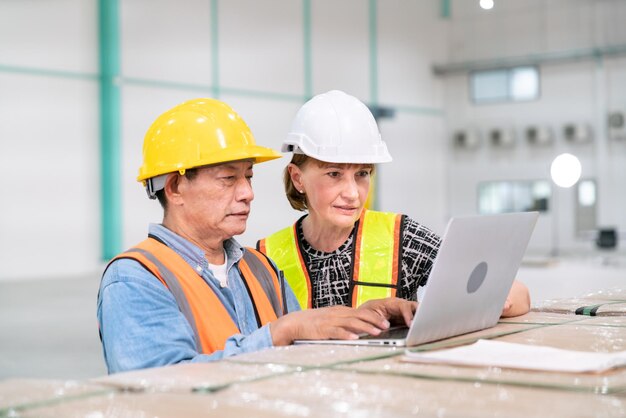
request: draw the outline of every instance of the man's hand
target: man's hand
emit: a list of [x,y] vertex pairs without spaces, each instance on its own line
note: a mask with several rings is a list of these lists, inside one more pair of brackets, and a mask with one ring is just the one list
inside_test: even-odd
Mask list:
[[378,335],[382,331],[388,329],[390,324],[386,317],[374,309],[357,309],[341,306],[312,309],[290,313],[270,323],[270,328],[273,344],[277,346],[292,344],[295,339],[358,339],[358,334]]
[[404,324],[410,327],[412,321],[418,305],[416,301],[409,301],[399,298],[386,298],[384,299],[376,299],[368,301],[362,304],[358,309],[363,309],[372,311],[377,313],[384,318],[395,324]]

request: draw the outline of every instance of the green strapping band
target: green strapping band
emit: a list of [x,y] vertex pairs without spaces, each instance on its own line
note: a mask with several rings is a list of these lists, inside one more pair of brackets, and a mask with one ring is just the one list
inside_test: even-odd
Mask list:
[[587,306],[583,306],[578,308],[574,311],[576,315],[597,316],[597,310],[602,306],[615,304],[624,303],[624,301],[610,301],[612,302],[607,302],[599,304]]
[[584,307],[583,311],[583,315],[595,316],[596,314],[597,309],[601,306],[603,306],[600,304],[598,305]]

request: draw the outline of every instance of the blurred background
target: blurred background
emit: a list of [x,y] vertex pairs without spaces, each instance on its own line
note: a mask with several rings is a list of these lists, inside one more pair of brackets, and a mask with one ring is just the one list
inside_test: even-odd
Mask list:
[[[4,179],[0,209],[0,378],[21,376],[79,378],[105,374],[95,316],[98,281],[108,259],[147,236],[147,223],[161,221],[161,210],[136,181],[144,133],[159,114],[181,102],[196,97],[216,97],[228,103],[249,123],[258,143],[278,149],[298,108],[311,96],[336,88],[358,97],[372,109],[394,161],[377,167],[374,208],[405,213],[441,234],[451,216],[533,210],[541,213],[518,278],[530,287],[533,303],[626,284],[626,186],[626,0],[185,0],[0,0],[0,177]],[[241,243],[248,245],[299,218],[284,196],[281,177],[287,158],[260,165],[255,170],[253,211]],[[563,152],[575,156],[580,165],[552,163]]]

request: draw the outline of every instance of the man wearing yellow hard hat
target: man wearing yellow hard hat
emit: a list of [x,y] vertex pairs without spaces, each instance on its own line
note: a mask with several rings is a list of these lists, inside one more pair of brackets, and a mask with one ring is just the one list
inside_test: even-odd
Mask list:
[[389,326],[389,319],[410,322],[416,303],[395,299],[374,301],[359,308],[337,307],[300,311],[298,301],[273,262],[264,255],[252,249],[243,247],[232,237],[244,232],[254,196],[251,184],[254,164],[281,157],[274,150],[256,145],[253,135],[243,119],[225,103],[212,99],[197,99],[180,104],[158,117],[144,137],[143,161],[138,178],[145,186],[149,197],[159,201],[164,210],[163,223],[150,225],[147,239],[111,260],[103,276],[98,297],[98,318],[105,359],[109,373],[186,362],[205,362],[273,346],[291,344],[295,339],[356,338],[360,332],[376,335]]

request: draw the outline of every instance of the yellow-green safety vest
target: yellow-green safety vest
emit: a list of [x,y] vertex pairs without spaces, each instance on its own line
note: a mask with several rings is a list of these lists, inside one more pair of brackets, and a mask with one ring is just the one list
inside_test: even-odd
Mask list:
[[[350,285],[350,294],[351,306],[357,307],[368,300],[396,296],[401,257],[401,240],[403,215],[392,213],[365,210],[356,225],[356,236],[353,243]],[[302,309],[312,308],[312,296],[310,276],[297,235],[296,223],[271,235],[257,243],[257,248],[271,258],[283,272]]]

